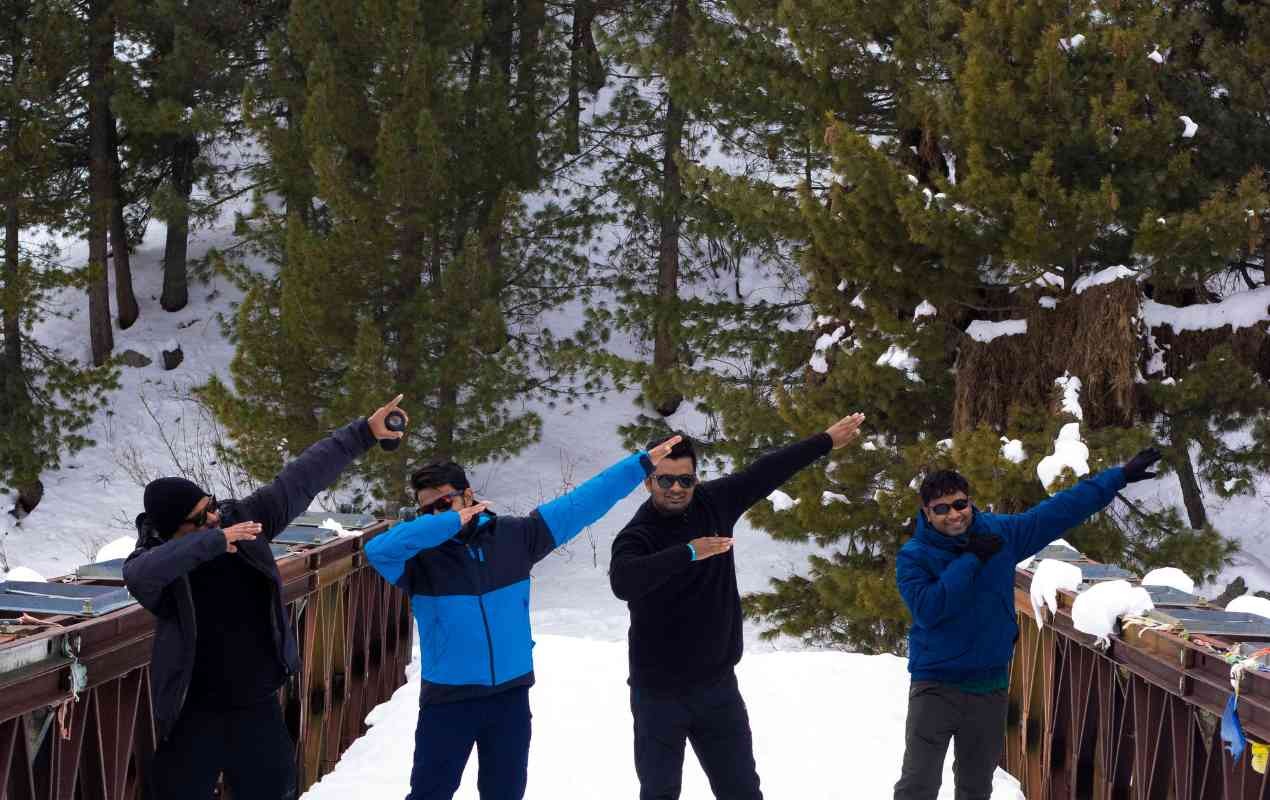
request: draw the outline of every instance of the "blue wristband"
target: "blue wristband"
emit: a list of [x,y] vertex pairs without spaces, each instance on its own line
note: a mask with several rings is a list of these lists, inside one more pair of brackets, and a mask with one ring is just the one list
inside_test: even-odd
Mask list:
[[694,546],[690,543],[687,543],[687,546],[691,554],[691,561],[697,561],[697,553]]

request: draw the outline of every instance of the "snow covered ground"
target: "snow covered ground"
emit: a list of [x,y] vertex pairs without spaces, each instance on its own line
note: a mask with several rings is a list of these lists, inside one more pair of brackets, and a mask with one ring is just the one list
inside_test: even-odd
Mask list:
[[[901,765],[908,679],[903,658],[830,652],[770,652],[745,657],[737,672],[749,708],[762,787],[766,797],[822,800],[890,798]],[[535,651],[537,685],[529,692],[534,716],[527,800],[639,797],[632,759],[632,730],[624,644],[540,634]],[[408,668],[408,681],[390,700],[369,713],[370,731],[347,751],[335,769],[307,792],[303,800],[399,800],[407,795],[418,706],[418,660]],[[714,796],[689,747],[685,760],[682,800],[706,800]],[[993,800],[1022,800],[1017,781],[998,769]],[[470,759],[456,800],[476,800],[476,754]],[[953,798],[951,761],[947,762],[941,798]]]

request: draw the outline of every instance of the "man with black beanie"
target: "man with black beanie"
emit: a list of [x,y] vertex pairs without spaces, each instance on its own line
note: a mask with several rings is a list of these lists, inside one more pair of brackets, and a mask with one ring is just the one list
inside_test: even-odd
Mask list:
[[157,617],[150,673],[153,710],[159,740],[150,770],[149,789],[152,800],[210,800],[221,772],[236,800],[285,800],[296,797],[295,752],[278,703],[277,691],[299,668],[298,649],[282,601],[281,580],[269,545],[351,462],[378,442],[398,439],[405,434],[384,424],[391,411],[400,414],[400,395],[365,419],[356,420],[316,443],[284,467],[274,481],[241,500],[220,501],[193,482],[177,477],[160,478],[145,486],[144,513],[137,516],[138,546],[125,562],[122,573],[130,593]]
[[733,670],[742,655],[742,611],[731,549],[733,528],[743,513],[812,462],[857,439],[864,415],[852,414],[818,434],[762,456],[743,471],[699,484],[695,449],[686,435],[645,481],[650,497],[614,541],[610,569],[611,586],[617,597],[628,602],[631,615],[629,654],[636,771],[641,785],[640,800],[676,800],[680,794],[685,742],[690,742],[719,800],[761,800],[748,716]]

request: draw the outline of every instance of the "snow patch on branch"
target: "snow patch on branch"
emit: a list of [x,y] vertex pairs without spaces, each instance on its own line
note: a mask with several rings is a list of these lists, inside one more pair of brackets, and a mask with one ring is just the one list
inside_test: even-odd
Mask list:
[[1073,287],[1074,294],[1081,294],[1090,288],[1111,283],[1124,278],[1137,278],[1137,273],[1124,265],[1116,265],[1082,277],[1076,281]]
[[1176,332],[1189,331],[1214,330],[1229,325],[1235,329],[1250,327],[1270,319],[1270,286],[1231,295],[1218,303],[1192,305],[1183,307],[1171,306],[1145,299],[1141,307],[1148,327],[1168,326]]
[[1028,329],[1027,319],[1009,320],[997,322],[978,320],[973,321],[966,330],[966,334],[976,341],[986,343],[1002,336],[1019,335],[1026,334]]

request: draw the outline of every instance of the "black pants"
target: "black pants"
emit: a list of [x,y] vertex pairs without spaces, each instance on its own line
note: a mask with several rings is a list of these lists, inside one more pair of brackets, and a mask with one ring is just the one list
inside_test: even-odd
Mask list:
[[219,710],[186,709],[168,738],[156,748],[150,776],[150,800],[209,800],[222,772],[235,800],[294,800],[297,795],[294,746],[276,700],[271,697],[252,706]]
[[680,796],[685,742],[690,742],[718,800],[762,800],[755,763],[748,714],[734,675],[730,674],[718,682],[687,690],[661,690],[631,688],[631,704],[634,721],[635,764],[641,787],[640,800],[676,800]]
[[946,684],[920,681],[911,684],[906,725],[906,744],[901,777],[894,789],[894,800],[935,800],[941,784],[944,762],[950,738],[954,744],[955,800],[989,800],[992,792],[992,779],[1003,752],[1008,704],[1008,693],[1005,689],[986,694],[967,693]]

